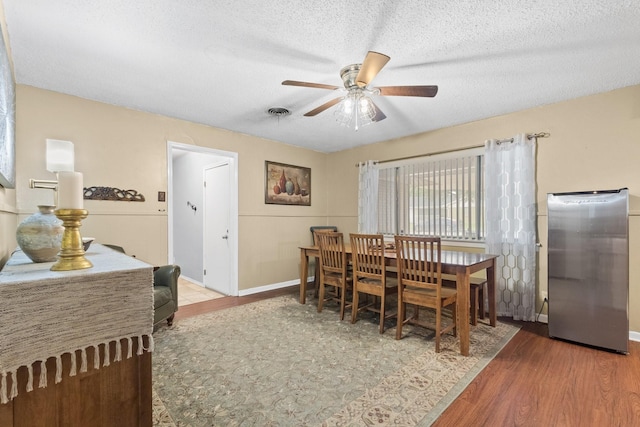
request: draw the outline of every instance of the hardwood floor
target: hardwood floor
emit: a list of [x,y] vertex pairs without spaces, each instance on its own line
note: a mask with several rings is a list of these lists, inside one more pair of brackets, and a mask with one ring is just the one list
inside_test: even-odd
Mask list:
[[548,338],[547,324],[526,322],[515,322],[523,327],[518,333],[447,409],[433,425],[441,427],[456,425],[494,426],[640,426],[640,342],[629,342],[629,355],[624,355]]
[[[513,322],[523,327],[515,336],[434,423],[433,427],[469,426],[640,426],[640,342],[629,342],[629,355],[624,355],[548,338],[547,324],[526,322]],[[176,314],[176,322],[184,318],[277,296],[292,293],[297,295],[298,286],[244,297],[226,297],[181,307]]]

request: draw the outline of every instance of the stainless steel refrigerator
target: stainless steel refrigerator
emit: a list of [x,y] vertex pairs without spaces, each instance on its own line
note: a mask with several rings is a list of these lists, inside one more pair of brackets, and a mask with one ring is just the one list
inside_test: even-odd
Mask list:
[[629,326],[628,315],[629,265],[628,225],[628,189],[564,193],[551,193],[547,195],[548,215],[548,319],[549,336],[625,353],[628,353]]

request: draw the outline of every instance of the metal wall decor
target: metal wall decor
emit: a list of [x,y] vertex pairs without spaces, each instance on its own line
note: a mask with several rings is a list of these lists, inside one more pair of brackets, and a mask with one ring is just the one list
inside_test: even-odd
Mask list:
[[123,190],[112,187],[84,187],[84,199],[91,200],[104,200],[121,201],[144,202],[146,198],[135,190]]

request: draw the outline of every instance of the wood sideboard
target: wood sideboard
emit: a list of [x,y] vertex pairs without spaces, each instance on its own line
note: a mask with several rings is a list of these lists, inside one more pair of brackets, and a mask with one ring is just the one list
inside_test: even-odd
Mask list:
[[[75,328],[81,330],[89,319],[79,318],[77,308],[87,300],[87,317],[103,323],[118,304],[102,305],[98,301],[116,299],[121,304],[130,305],[133,300],[145,299],[143,314],[133,313],[131,317],[132,324],[141,319],[146,326],[148,316],[148,333],[125,333],[128,322],[118,318],[127,312],[112,312],[115,338],[108,338],[109,326],[97,329],[99,337],[94,340],[87,335],[86,344],[61,352],[57,350],[47,357],[33,356],[34,360],[26,359],[15,372],[5,373],[6,393],[13,386],[14,374],[17,379],[17,394],[6,403],[0,403],[0,427],[44,426],[67,427],[83,426],[102,427],[152,426],[152,361],[151,357],[153,312],[152,293],[152,266],[97,244],[91,246],[86,255],[95,267],[81,271],[47,273],[51,263],[35,264],[25,260],[21,251],[14,254],[0,274],[0,343],[14,342],[14,329],[19,329],[20,311],[16,305],[22,303],[17,290],[23,286],[27,289],[36,281],[43,283],[42,293],[43,313],[49,321],[39,323],[34,329],[67,328],[72,335]],[[66,303],[59,305],[62,309],[46,306],[51,295],[65,286],[70,290],[77,289],[78,301],[75,312],[65,309]],[[42,387],[41,362],[46,359],[46,387]],[[41,355],[48,346],[31,343]],[[93,299],[83,296],[83,292],[100,295]],[[12,367],[3,366],[0,353],[0,371],[6,371]],[[131,297],[121,295],[116,292],[127,292],[131,288]],[[99,358],[97,365],[94,356],[97,347]],[[12,360],[9,353],[5,358],[5,364]],[[13,353],[24,354],[24,350],[19,348]],[[33,316],[37,314],[26,312],[23,316]],[[111,276],[115,278],[113,283],[108,283]],[[139,342],[143,346],[139,355]],[[29,384],[33,390],[26,391]]]

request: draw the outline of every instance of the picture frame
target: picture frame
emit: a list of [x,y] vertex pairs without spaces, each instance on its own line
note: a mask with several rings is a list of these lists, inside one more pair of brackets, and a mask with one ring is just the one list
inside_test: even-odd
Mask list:
[[0,185],[6,188],[15,188],[15,85],[13,79],[6,47],[2,31],[0,31]]
[[307,167],[298,166],[270,161],[265,161],[265,204],[311,206],[311,169]]

